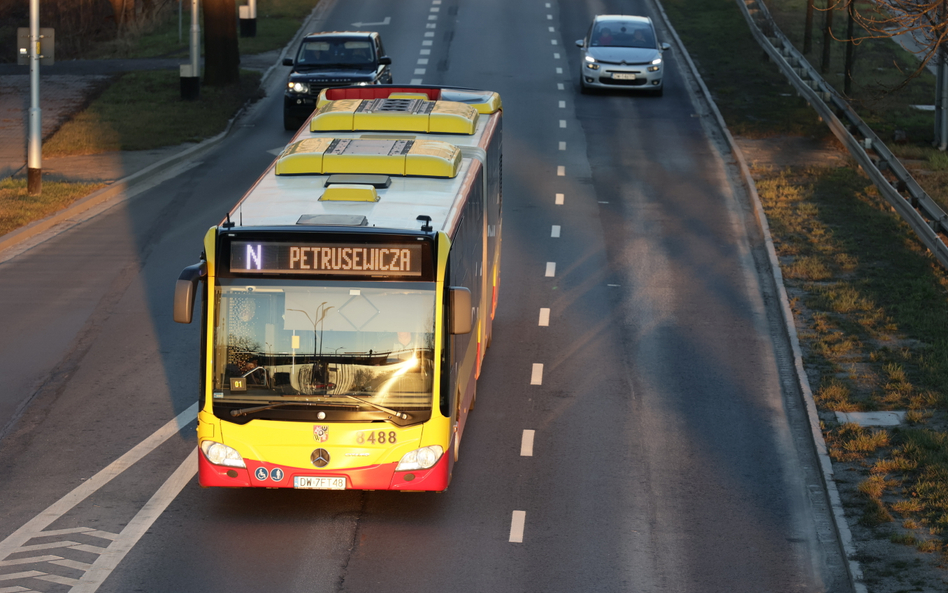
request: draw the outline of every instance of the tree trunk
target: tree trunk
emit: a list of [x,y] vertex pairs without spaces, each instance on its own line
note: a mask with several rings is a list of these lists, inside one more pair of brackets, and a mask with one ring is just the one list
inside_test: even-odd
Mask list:
[[211,86],[225,86],[239,83],[239,53],[236,8],[234,0],[203,0],[204,32],[204,84]]
[[813,20],[814,4],[815,0],[807,0],[803,45],[803,53],[808,54],[812,48],[812,30]]
[[852,95],[853,72],[854,50],[855,46],[854,33],[854,26],[855,22],[853,0],[849,0],[848,5],[847,40],[845,64],[844,94],[848,96]]
[[821,73],[825,75],[829,69],[831,64],[831,46],[833,41],[832,28],[833,14],[835,9],[834,0],[827,0],[827,8],[825,14],[821,69]]
[[128,5],[134,3],[127,0],[109,0],[112,6],[114,21],[121,28],[132,16],[128,10],[132,7]]

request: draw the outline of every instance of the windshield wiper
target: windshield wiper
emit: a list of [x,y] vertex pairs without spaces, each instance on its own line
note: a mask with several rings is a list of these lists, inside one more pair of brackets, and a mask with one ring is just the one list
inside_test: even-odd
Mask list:
[[283,401],[279,402],[272,402],[266,405],[231,410],[230,415],[234,417],[240,416],[265,410],[288,405],[294,405],[313,406],[326,405],[325,402],[293,401]]
[[408,420],[412,417],[407,414],[393,410],[372,402],[351,395],[347,394],[344,396],[359,402],[373,407],[379,410],[392,415],[403,420]]

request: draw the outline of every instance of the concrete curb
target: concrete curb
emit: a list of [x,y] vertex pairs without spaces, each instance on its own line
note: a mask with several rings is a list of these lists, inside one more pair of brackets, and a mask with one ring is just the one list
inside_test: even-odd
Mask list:
[[[228,122],[224,131],[197,144],[191,145],[182,145],[180,151],[121,179],[81,199],[69,206],[43,219],[36,221],[0,237],[0,252],[20,244],[72,219],[78,218],[81,214],[103,204],[118,203],[132,198],[141,191],[143,186],[161,174],[188,160],[192,160],[214,148],[228,136],[237,120],[246,113],[250,103],[243,106]],[[330,11],[336,0],[321,0],[311,12],[292,40],[285,45],[277,59],[261,76],[261,88],[266,90],[286,54],[317,23],[325,18],[325,14]]]
[[756,217],[765,242],[773,281],[778,292],[785,329],[792,349],[797,382],[805,405],[816,455],[819,461],[825,490],[832,510],[835,530],[845,558],[850,583],[856,593],[867,593],[867,588],[862,582],[863,577],[859,562],[853,559],[857,553],[835,481],[833,468],[822,432],[816,406],[803,364],[802,353],[780,267],[766,216],[752,176],[743,153],[731,134],[709,90],[667,16],[659,0],[654,0],[657,11],[661,14],[662,20],[675,39],[676,47],[683,57],[710,107],[716,122],[723,134],[739,167],[742,179],[750,196]]

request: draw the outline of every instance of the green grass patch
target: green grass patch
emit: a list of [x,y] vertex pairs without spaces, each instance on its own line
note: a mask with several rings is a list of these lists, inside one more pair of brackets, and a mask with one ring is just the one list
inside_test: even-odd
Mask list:
[[792,87],[773,65],[768,63],[766,55],[753,38],[736,4],[731,0],[663,0],[663,5],[676,30],[687,46],[693,59],[697,64],[732,132],[739,135],[751,137],[766,137],[789,134],[823,137],[828,135],[828,131],[815,114],[796,94]]
[[85,110],[61,127],[44,145],[44,156],[82,155],[124,150],[142,150],[199,141],[213,136],[224,130],[228,121],[249,100],[254,100],[262,96],[259,86],[260,76],[259,72],[243,70],[241,74],[241,83],[235,87],[216,87],[202,86],[199,101],[186,101],[181,99],[179,74],[175,71],[152,71],[128,73],[122,76]]
[[26,179],[7,178],[0,181],[0,235],[8,233],[34,221],[42,219],[72,204],[78,200],[101,188],[105,184],[73,183],[43,181],[40,196],[28,196]]

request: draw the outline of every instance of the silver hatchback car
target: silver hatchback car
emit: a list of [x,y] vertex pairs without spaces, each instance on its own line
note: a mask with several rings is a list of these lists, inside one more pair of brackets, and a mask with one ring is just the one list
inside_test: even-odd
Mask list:
[[585,93],[589,88],[614,89],[630,88],[646,90],[659,97],[663,92],[663,51],[670,49],[669,43],[658,43],[654,25],[649,17],[621,15],[599,15],[594,18],[585,38],[576,41],[576,45],[581,49],[580,90]]

